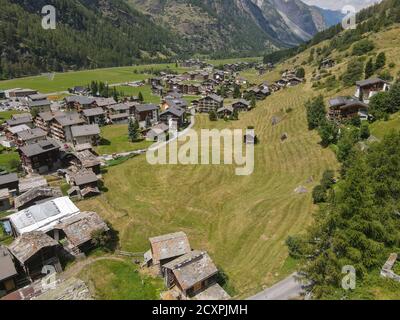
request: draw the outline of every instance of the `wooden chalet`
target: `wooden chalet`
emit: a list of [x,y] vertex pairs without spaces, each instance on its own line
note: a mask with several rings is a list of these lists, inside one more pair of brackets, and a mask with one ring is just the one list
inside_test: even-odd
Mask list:
[[55,240],[43,232],[39,231],[34,231],[25,233],[18,237],[8,247],[11,253],[14,257],[16,261],[30,280],[31,282],[44,276],[42,272],[44,266],[53,266],[56,272],[61,272],[62,268],[59,260],[60,244]]
[[379,92],[388,91],[390,88],[390,84],[386,81],[379,78],[374,78],[365,80],[361,81],[357,81],[356,83],[356,87],[357,85],[355,96],[358,100],[368,104],[370,100],[375,94]]
[[360,120],[368,120],[368,105],[354,98],[340,97],[329,100],[329,110],[327,116],[329,120],[338,122],[347,121],[356,118],[360,118]]
[[45,173],[53,169],[57,169],[60,165],[60,147],[58,143],[51,139],[47,139],[36,143],[27,145],[19,148],[18,151],[19,152],[23,168],[26,173]]
[[198,100],[197,109],[197,111],[202,113],[204,112],[208,113],[213,110],[216,111],[220,108],[224,107],[223,106],[224,99],[221,97],[215,94],[211,94],[207,96]]

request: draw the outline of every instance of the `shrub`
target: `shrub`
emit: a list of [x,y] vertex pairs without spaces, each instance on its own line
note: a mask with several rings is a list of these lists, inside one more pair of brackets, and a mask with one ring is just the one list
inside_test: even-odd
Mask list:
[[312,194],[314,204],[316,204],[324,202],[327,200],[326,190],[320,185],[318,185],[313,189]]
[[375,47],[374,43],[370,40],[366,39],[364,39],[355,43],[353,47],[352,54],[354,56],[360,56],[365,54],[373,50]]

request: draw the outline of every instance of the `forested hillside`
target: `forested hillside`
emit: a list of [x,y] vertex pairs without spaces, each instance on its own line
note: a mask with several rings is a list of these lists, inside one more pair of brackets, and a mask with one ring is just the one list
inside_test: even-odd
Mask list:
[[[313,192],[314,203],[319,206],[314,222],[305,234],[291,236],[286,240],[290,255],[302,264],[300,270],[311,286],[309,288],[314,299],[378,299],[399,298],[399,283],[378,276],[390,253],[398,253],[400,248],[400,218],[399,214],[400,198],[399,184],[400,142],[399,124],[400,110],[400,74],[398,36],[400,29],[400,0],[387,0],[360,13],[357,28],[353,30],[344,31],[337,27],[321,33],[307,44],[290,52],[286,50],[287,57],[275,53],[274,58],[283,60],[278,66],[279,70],[298,65],[305,69],[307,80],[305,91],[311,91],[315,97],[305,104],[304,109],[307,115],[309,129],[319,134],[321,148],[328,148],[334,152],[341,166],[340,170],[324,172]],[[379,77],[391,83],[391,90],[375,94],[371,99],[368,107],[369,121],[351,120],[338,123],[327,120],[328,101],[333,98],[353,96],[357,81]],[[356,287],[346,291],[341,284],[347,273],[342,270],[346,266],[353,266],[356,272]],[[328,68],[321,67],[321,61],[328,58],[334,61],[334,65]],[[399,266],[396,262],[395,272],[399,274]]]
[[[0,0],[0,51],[2,52],[0,66],[0,78],[4,79],[35,74],[48,71],[63,71],[74,69],[129,65],[139,61],[158,61],[168,57],[174,57],[178,51],[182,56],[185,52],[185,48],[180,46],[178,41],[169,32],[153,23],[120,0],[37,0],[33,1],[23,0]],[[57,30],[44,30],[41,26],[41,10],[44,5],[54,5],[57,9]]]

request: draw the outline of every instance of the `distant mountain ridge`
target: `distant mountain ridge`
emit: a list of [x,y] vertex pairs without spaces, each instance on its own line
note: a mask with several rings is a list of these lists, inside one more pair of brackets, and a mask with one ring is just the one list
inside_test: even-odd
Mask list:
[[289,47],[310,39],[318,32],[341,21],[343,15],[339,12],[323,9],[313,6],[309,6],[299,0],[125,0],[135,8],[151,16],[155,22],[183,37],[186,41],[190,41],[194,50],[204,52],[210,47],[214,50],[229,51],[256,50],[272,48]]

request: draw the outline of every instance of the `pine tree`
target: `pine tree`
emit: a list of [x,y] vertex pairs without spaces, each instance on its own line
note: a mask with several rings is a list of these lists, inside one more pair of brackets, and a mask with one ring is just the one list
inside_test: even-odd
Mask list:
[[382,53],[379,53],[376,59],[375,67],[375,71],[376,70],[380,69],[384,67],[386,63],[386,56],[384,52],[380,52]]
[[212,121],[217,121],[218,119],[217,112],[216,114],[215,110],[211,110],[209,114],[209,120]]
[[256,107],[256,99],[253,95],[251,98],[250,107],[252,109]]
[[374,64],[372,59],[373,58],[369,59],[365,67],[365,79],[369,79],[374,73]]
[[233,98],[237,99],[241,97],[240,87],[237,85],[234,86]]
[[140,134],[139,129],[139,125],[136,119],[134,121],[131,117],[129,120],[128,129],[128,135],[131,142],[135,142],[135,141],[139,140]]
[[138,99],[140,102],[144,102],[144,98],[142,92],[139,92],[138,95]]

